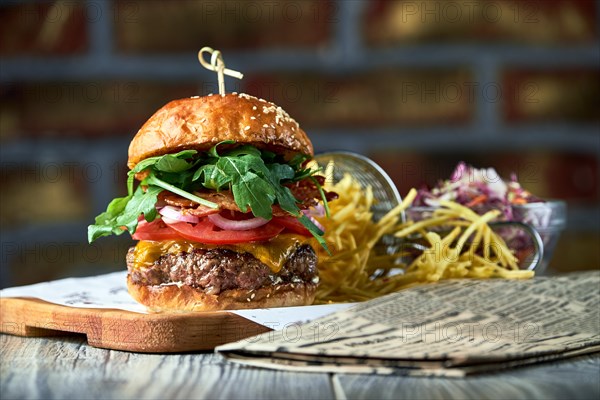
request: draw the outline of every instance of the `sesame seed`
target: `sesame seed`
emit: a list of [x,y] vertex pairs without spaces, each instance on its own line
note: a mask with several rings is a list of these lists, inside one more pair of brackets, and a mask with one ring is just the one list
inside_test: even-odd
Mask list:
[[257,108],[258,107],[254,106],[253,105],[252,110],[257,110]]
[[273,105],[269,105],[271,106],[263,106],[263,113],[267,114],[271,112],[273,112],[281,118],[283,115],[280,110],[279,110]]
[[251,297],[249,298],[254,299],[255,295],[255,293],[252,293]]
[[233,95],[237,95],[239,93],[235,92],[232,92]]
[[208,96],[212,96],[213,94],[214,93],[209,93]]
[[200,97],[201,96],[192,96],[191,99],[196,99]]
[[251,120],[255,120],[257,118],[253,116],[250,117]]
[[266,124],[263,125],[264,128],[268,128],[269,126]]
[[247,126],[243,129],[247,131],[250,129],[250,126]]

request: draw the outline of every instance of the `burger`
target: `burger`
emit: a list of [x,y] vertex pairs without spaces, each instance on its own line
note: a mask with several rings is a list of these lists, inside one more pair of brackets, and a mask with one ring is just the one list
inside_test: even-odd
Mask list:
[[245,94],[231,94],[187,98],[170,102],[156,112],[141,128],[130,143],[128,157],[127,196],[114,199],[88,228],[89,243],[100,237],[128,232],[137,243],[126,255],[128,292],[139,302],[154,311],[201,311],[307,305],[313,302],[318,281],[316,246],[325,246],[322,228],[314,217],[327,212],[327,203],[337,196],[322,189],[324,179],[309,163],[314,154],[313,147],[305,132],[283,109],[270,102]]

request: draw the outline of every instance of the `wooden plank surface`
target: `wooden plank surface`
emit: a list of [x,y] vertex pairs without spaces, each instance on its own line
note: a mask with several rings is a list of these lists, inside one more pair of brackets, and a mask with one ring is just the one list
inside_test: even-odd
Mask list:
[[253,398],[280,399],[333,398],[328,375],[295,374],[293,379],[286,379],[283,372],[252,369],[226,364],[222,358],[212,353],[180,354],[143,354],[101,349],[87,346],[82,338],[25,338],[1,334],[0,398],[71,399],[99,398],[106,399],[165,399],[216,398],[230,399]]
[[0,300],[0,332],[23,336],[50,336],[63,335],[67,332],[85,334],[90,345],[103,348],[151,353],[179,352],[203,350],[211,350],[218,345],[235,341],[269,331],[270,329],[234,314],[222,311],[216,312],[172,313],[142,314],[120,310],[75,308],[48,303],[37,299],[4,298]]
[[461,379],[437,378],[415,378],[395,376],[349,375],[295,373],[256,369],[231,364],[211,352],[180,354],[142,354],[95,348],[87,345],[83,337],[49,338],[26,338],[0,334],[0,398],[67,399],[97,398],[108,399],[160,399],[164,398],[181,399],[199,398],[222,399],[304,399],[308,398],[329,399],[395,399],[399,398],[422,399],[446,399],[450,398],[473,399],[597,399],[600,395],[600,355],[593,355],[559,362],[543,364],[492,374],[479,375]]
[[[571,360],[515,369],[499,373],[470,376],[462,379],[435,379],[407,377],[398,380],[394,377],[384,376],[346,375],[340,377],[340,384],[352,398],[396,399],[401,392],[402,398],[419,399],[471,398],[478,399],[597,399],[600,394],[600,355],[583,357]],[[369,392],[373,386],[379,388],[376,397],[372,397]]]

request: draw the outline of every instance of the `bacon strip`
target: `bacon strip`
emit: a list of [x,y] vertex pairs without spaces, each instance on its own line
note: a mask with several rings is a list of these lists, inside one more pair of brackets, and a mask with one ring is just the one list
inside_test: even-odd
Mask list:
[[[158,196],[158,204],[166,204],[181,208],[183,212],[198,216],[204,216],[219,212],[221,210],[226,210],[241,211],[234,200],[233,193],[227,189],[219,192],[211,191],[194,192],[195,195],[219,205],[219,209],[213,209],[196,203],[171,192],[165,191],[161,192]],[[290,190],[295,198],[301,202],[297,205],[301,209],[305,209],[317,205],[321,198],[318,188],[312,180],[308,179],[304,179],[301,181],[286,185]],[[280,205],[273,205],[273,216],[284,216],[288,214],[281,209]],[[328,202],[338,197],[337,193],[325,191],[325,196]],[[324,177],[316,177],[320,184],[324,183]]]

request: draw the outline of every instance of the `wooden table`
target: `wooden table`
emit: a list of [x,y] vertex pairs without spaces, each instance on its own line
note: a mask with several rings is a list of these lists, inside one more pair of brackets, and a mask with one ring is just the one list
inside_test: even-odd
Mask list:
[[100,349],[88,346],[83,336],[44,338],[26,338],[0,334],[0,398],[4,400],[19,398],[56,399],[85,399],[89,398],[116,399],[138,398],[143,399],[179,399],[202,398],[244,399],[248,398],[269,399],[384,399],[388,398],[431,399],[443,398],[506,399],[596,399],[600,397],[600,354],[592,355],[564,361],[517,369],[499,373],[474,376],[463,379],[429,378],[412,378],[396,376],[291,373],[244,367],[232,364],[212,353],[151,355]]

